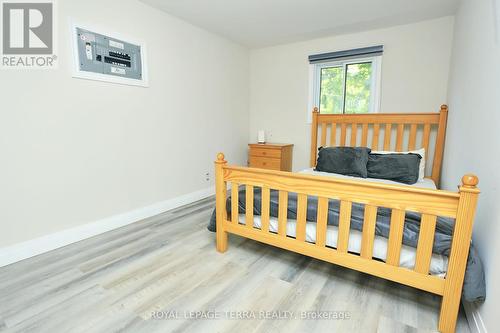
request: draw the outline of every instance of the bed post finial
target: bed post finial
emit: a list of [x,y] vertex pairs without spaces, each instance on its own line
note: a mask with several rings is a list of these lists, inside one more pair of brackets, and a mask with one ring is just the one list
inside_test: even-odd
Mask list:
[[319,111],[318,107],[314,107],[313,109],[313,113],[319,113]]
[[443,105],[442,103],[441,108],[442,113],[443,111],[446,112],[448,111],[448,105],[444,104]]
[[473,174],[467,174],[462,177],[462,185],[463,187],[471,189],[472,188],[476,188],[476,187],[479,182],[479,180],[477,176]]
[[226,162],[225,159],[225,157],[223,153],[221,152],[220,151],[217,155],[217,159],[216,163],[222,163]]

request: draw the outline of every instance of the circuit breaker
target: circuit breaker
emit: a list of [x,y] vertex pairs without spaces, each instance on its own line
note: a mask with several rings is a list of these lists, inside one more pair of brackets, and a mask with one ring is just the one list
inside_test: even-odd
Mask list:
[[141,47],[137,45],[103,35],[80,28],[76,28],[79,67],[80,71],[116,76],[131,79],[142,80],[142,68]]

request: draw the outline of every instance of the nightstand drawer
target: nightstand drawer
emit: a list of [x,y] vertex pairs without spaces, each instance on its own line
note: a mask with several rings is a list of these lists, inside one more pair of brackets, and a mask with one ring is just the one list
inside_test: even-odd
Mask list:
[[277,170],[281,170],[281,161],[280,159],[264,157],[256,156],[250,156],[249,161],[249,167]]
[[258,147],[251,147],[250,150],[250,155],[253,156],[265,157],[276,158],[281,158],[281,149],[260,148]]

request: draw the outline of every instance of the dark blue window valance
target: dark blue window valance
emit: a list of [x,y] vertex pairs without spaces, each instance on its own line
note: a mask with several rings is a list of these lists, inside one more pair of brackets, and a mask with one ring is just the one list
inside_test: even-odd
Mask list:
[[342,59],[351,58],[357,58],[369,56],[375,56],[383,54],[383,45],[375,46],[355,49],[342,51],[332,52],[313,55],[309,55],[309,62],[312,63],[324,62]]

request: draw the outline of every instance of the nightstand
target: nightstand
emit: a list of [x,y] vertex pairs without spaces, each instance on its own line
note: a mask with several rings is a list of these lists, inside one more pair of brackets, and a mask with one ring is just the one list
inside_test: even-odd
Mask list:
[[250,167],[284,171],[292,171],[292,162],[293,144],[266,143],[264,144],[249,144],[249,157],[248,164]]

